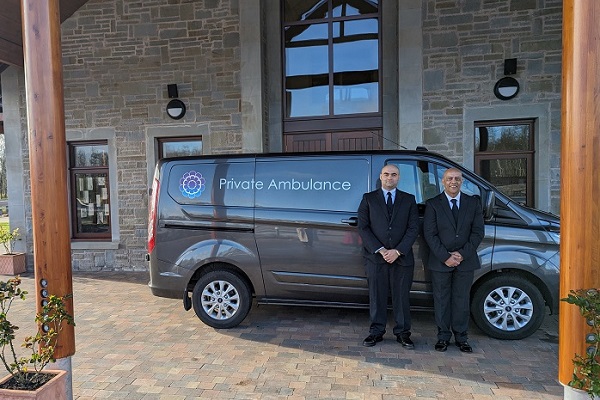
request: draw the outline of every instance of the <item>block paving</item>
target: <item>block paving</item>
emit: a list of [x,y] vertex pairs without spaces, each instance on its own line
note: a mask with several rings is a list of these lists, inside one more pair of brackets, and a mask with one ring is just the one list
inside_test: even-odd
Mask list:
[[[357,399],[361,400],[428,399],[522,400],[541,399],[563,399],[563,388],[557,380],[558,358],[557,316],[547,316],[541,328],[529,338],[516,341],[503,341],[487,337],[475,327],[471,327],[470,342],[474,348],[473,354],[463,354],[453,345],[443,354],[432,349],[436,339],[433,312],[413,311],[413,338],[416,350],[405,350],[394,339],[389,325],[384,341],[371,348],[362,347],[362,341],[368,332],[368,311],[360,310],[254,305],[248,317],[240,326],[227,330],[216,330],[203,324],[192,311],[185,312],[180,300],[158,298],[152,295],[147,285],[148,274],[136,272],[74,273],[73,279],[76,328],[76,353],[72,358],[73,398],[78,399],[152,399],[177,400],[200,399]],[[35,307],[33,275],[23,276],[23,288],[30,292],[29,300],[14,302],[11,314],[16,324],[20,326],[19,335],[32,334]]]

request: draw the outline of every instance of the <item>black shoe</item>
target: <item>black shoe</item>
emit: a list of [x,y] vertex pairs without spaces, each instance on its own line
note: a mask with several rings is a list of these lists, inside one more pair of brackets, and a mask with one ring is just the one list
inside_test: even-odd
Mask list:
[[412,340],[408,337],[402,337],[402,335],[397,335],[397,342],[399,342],[402,346],[403,347],[407,349],[414,349],[414,344]]
[[447,350],[449,343],[449,341],[445,340],[438,340],[438,341],[435,345],[435,350],[440,352],[444,352]]
[[367,347],[371,347],[376,345],[375,344],[382,341],[383,340],[383,336],[381,335],[377,335],[371,334],[366,338],[365,338],[363,342],[363,346]]
[[458,349],[462,352],[468,353],[472,353],[472,348],[468,343],[467,341],[461,342],[457,341],[456,343],[455,341],[456,346],[460,348]]

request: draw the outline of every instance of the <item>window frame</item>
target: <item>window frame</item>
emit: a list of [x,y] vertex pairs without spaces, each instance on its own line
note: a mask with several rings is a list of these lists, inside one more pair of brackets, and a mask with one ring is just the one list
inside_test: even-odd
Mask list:
[[197,135],[193,136],[188,136],[166,137],[156,137],[157,149],[157,156],[158,160],[165,158],[164,155],[164,151],[163,144],[168,143],[180,142],[189,141],[199,141],[202,147],[200,155],[204,154],[204,145],[202,135]]
[[105,166],[75,167],[75,149],[79,147],[99,145],[106,146],[106,155],[110,158],[110,152],[108,140],[92,140],[88,141],[71,141],[67,142],[68,150],[68,170],[70,186],[69,192],[70,200],[71,230],[71,241],[112,241],[112,211],[106,217],[107,225],[107,232],[95,233],[78,232],[78,226],[77,189],[76,178],[78,174],[105,174],[105,186],[107,190],[107,203],[111,211],[110,172],[110,164],[108,158]]
[[[526,197],[525,205],[531,207],[535,207],[535,194],[534,190],[535,172],[534,166],[535,158],[535,119],[531,118],[525,118],[521,119],[493,120],[475,121],[473,130],[474,152],[474,169],[476,174],[482,177],[481,161],[526,159]],[[513,126],[516,125],[525,125],[529,126],[528,149],[496,151],[479,151],[476,145],[477,141],[478,128],[484,127]]]
[[[383,102],[382,61],[382,7],[379,3],[377,13],[333,17],[331,12],[333,5],[333,0],[327,0],[329,17],[296,21],[285,21],[285,9],[283,5],[280,10],[281,32],[281,57],[282,107],[283,129],[284,137],[289,134],[344,130],[359,130],[382,129]],[[334,74],[334,62],[333,55],[334,48],[333,25],[336,23],[364,19],[377,19],[378,29],[377,35],[378,39],[378,58],[377,62],[378,80],[378,111],[366,113],[334,114],[334,89],[335,85]],[[328,61],[327,72],[328,76],[329,110],[327,115],[293,117],[287,117],[286,72],[286,45],[285,32],[287,27],[302,25],[322,24],[327,23],[328,34],[327,45]]]

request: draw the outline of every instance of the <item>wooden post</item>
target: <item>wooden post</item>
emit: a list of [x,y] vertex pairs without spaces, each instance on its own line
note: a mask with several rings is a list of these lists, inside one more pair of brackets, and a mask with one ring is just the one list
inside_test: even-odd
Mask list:
[[[600,181],[597,174],[600,169],[600,23],[600,0],[564,0],[563,9],[562,146],[561,159],[561,247],[560,262],[561,274],[560,297],[565,298],[571,289],[600,288]],[[571,379],[573,372],[572,360],[575,354],[585,355],[585,334],[590,331],[576,306],[561,302],[559,316],[559,381],[566,385]]]
[[[70,242],[67,182],[66,147],[64,111],[61,39],[59,8],[59,0],[21,0],[21,7],[23,27],[24,58],[29,142],[34,261],[35,269],[37,311],[41,310],[43,298],[43,289],[47,289],[48,294],[61,296],[73,293]],[[74,328],[70,325],[66,325],[61,333],[55,354],[57,359],[73,355],[75,351]],[[71,299],[68,304],[69,313],[73,316],[73,303]],[[47,282],[47,287],[43,287],[43,281]]]

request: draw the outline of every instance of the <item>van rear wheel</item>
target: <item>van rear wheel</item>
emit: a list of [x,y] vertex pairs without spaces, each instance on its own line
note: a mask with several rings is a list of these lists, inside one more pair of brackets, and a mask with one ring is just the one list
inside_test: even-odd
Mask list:
[[240,324],[246,318],[251,306],[251,292],[246,282],[236,274],[230,271],[224,270],[217,270],[206,273],[199,279],[194,288],[192,295],[192,300],[195,313],[204,323],[214,328],[221,329],[225,329],[234,327]]
[[485,333],[493,338],[510,340],[526,338],[535,332],[540,326],[543,321],[545,309],[545,303],[541,292],[533,283],[522,277],[503,275],[499,275],[481,284],[476,290],[471,300],[471,314],[476,325]]

